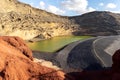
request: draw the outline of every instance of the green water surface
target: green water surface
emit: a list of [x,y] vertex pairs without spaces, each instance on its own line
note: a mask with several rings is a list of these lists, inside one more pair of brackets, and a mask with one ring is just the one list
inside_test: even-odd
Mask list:
[[63,36],[61,37],[56,37],[46,40],[44,40],[36,42],[27,43],[30,48],[34,51],[38,51],[47,52],[55,52],[63,47],[68,44],[72,42],[76,42],[75,41],[86,39],[91,37],[89,36]]

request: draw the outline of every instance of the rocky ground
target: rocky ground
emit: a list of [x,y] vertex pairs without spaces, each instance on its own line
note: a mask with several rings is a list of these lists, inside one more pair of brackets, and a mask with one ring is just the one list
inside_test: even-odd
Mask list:
[[57,70],[64,70],[62,69],[56,65],[55,65],[50,61],[48,61],[44,59],[40,59],[34,58],[34,62],[36,62],[43,66],[44,66]]

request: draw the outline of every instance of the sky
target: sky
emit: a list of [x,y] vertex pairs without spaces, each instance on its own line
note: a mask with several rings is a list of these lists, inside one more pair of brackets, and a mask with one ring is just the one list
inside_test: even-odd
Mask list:
[[118,13],[120,13],[120,0],[20,0],[18,1],[23,2],[29,4],[34,7],[37,8],[48,11],[49,12],[60,15],[67,16],[74,16],[83,14],[88,12],[97,11],[108,11]]

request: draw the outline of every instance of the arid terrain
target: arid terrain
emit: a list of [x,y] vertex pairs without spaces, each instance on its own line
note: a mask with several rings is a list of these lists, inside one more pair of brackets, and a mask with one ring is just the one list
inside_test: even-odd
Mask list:
[[[120,58],[119,60],[120,54],[120,45],[119,47],[120,41],[120,14],[104,11],[96,11],[84,14],[77,16],[64,16],[58,15],[39,9],[30,6],[30,5],[20,2],[17,0],[1,0],[0,5],[0,60],[0,80],[89,80],[120,80]],[[67,45],[53,54],[50,54],[46,52],[32,52],[25,43],[24,40],[31,41],[48,39],[57,36],[67,36],[70,35],[89,35],[93,37],[85,40],[83,40],[74,42]],[[50,47],[52,46],[47,45]],[[13,37],[16,36],[18,37]]]
[[23,3],[20,2],[16,0],[3,0],[1,1],[0,10],[0,35],[2,36],[6,35],[11,36],[18,36],[24,39],[25,40],[30,40],[36,38],[43,39],[47,39],[55,36],[72,35],[92,35],[96,36],[105,35],[115,35],[119,34],[120,26],[120,14],[115,14],[117,13],[95,11],[90,13],[88,13],[78,16],[72,16],[70,17],[57,15],[47,12],[46,11],[31,7],[30,5]]

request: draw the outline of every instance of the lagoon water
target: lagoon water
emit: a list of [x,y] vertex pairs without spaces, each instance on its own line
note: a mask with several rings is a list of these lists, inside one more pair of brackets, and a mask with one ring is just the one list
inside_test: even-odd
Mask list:
[[37,51],[48,52],[54,52],[60,49],[66,45],[72,42],[79,41],[77,40],[81,40],[91,37],[89,36],[62,36],[60,37],[56,37],[46,40],[44,40],[36,42],[28,43],[28,45],[33,51]]

